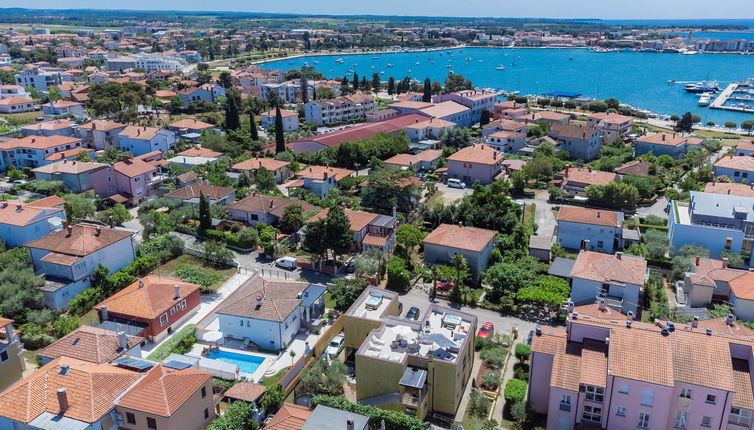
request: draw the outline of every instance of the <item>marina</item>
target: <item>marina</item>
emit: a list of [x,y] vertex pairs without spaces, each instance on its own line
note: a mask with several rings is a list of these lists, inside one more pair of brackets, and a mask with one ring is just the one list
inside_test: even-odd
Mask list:
[[732,100],[735,101],[754,101],[753,97],[746,98],[735,95],[741,85],[740,83],[730,83],[709,105],[709,109],[714,109],[737,112],[748,113],[754,113],[754,105],[748,105],[744,103],[739,103],[735,105],[726,105],[726,103]]

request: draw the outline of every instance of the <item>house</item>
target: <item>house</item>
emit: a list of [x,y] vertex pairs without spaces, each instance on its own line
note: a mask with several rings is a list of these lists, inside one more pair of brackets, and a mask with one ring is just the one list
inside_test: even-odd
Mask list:
[[598,128],[594,127],[584,126],[564,125],[559,123],[555,123],[550,127],[549,136],[560,143],[560,149],[566,150],[574,158],[585,160],[591,160],[599,156],[602,144],[602,136]]
[[467,107],[470,111],[470,121],[472,125],[480,121],[482,111],[487,111],[490,115],[494,112],[498,95],[497,93],[484,90],[465,90],[446,94],[439,94],[433,97],[433,103],[440,104],[447,101],[451,101]]
[[202,87],[185,88],[185,89],[177,91],[177,94],[181,101],[184,106],[188,106],[188,104],[193,102],[204,101],[210,103],[215,103],[215,93],[210,88],[206,88],[202,86]]
[[557,243],[567,249],[581,249],[583,240],[589,240],[590,250],[612,254],[615,250],[622,249],[622,237],[624,216],[622,212],[618,212],[603,210],[569,206],[562,206],[558,214],[557,235]]
[[355,355],[356,400],[360,403],[404,412],[421,420],[435,413],[454,416],[462,400],[463,394],[472,373],[477,318],[472,314],[436,305],[430,305],[427,311],[416,321],[398,318],[400,314],[398,293],[370,286],[366,288],[344,315],[345,321],[344,326],[346,356]]
[[496,176],[501,172],[501,164],[504,158],[500,152],[491,146],[483,144],[475,144],[468,147],[462,148],[447,158],[449,178],[457,178],[470,185],[477,181],[482,185],[486,185],[494,181]]
[[618,167],[614,169],[614,172],[620,175],[629,175],[644,176],[648,176],[652,170],[652,163],[642,159],[635,160],[629,161]]
[[176,176],[176,184],[180,187],[184,187],[196,183],[198,179],[196,172],[192,171],[187,172]]
[[525,104],[521,104],[511,100],[495,104],[493,113],[492,118],[494,120],[504,119],[515,120],[522,117],[526,114]]
[[424,261],[425,265],[442,264],[449,264],[454,255],[459,254],[465,258],[475,280],[480,279],[481,274],[488,266],[490,256],[494,247],[494,239],[496,232],[492,230],[456,225],[442,224],[423,239],[424,249]]
[[[353,235],[354,248],[364,250],[371,248],[375,248],[385,253],[390,254],[396,245],[395,232],[398,226],[398,221],[395,215],[392,216],[376,214],[364,211],[345,209],[344,212],[350,223],[350,229]],[[330,209],[324,209],[309,219],[308,222],[312,222],[325,219]],[[305,236],[306,226],[301,230],[300,235]],[[303,236],[300,241],[303,243]]]
[[32,169],[36,179],[46,181],[62,181],[66,188],[72,193],[81,193],[95,188],[95,183],[106,183],[108,176],[108,165],[101,163],[63,160]]
[[321,126],[334,123],[353,120],[364,117],[368,114],[377,110],[377,104],[374,96],[359,93],[330,99],[322,99],[310,101],[304,105],[304,114],[307,122]]
[[60,71],[52,70],[44,71],[35,66],[29,66],[15,75],[16,84],[25,88],[30,87],[42,92],[47,92],[50,86],[57,86],[62,84],[62,79]]
[[331,427],[336,428],[345,428],[349,430],[369,430],[369,417],[344,410],[321,405],[317,405],[306,421],[301,430],[317,430]]
[[417,171],[423,171],[434,170],[439,160],[442,156],[442,150],[427,149],[416,154],[398,154],[388,159],[384,160],[384,169],[405,169],[412,167]]
[[428,119],[430,120],[421,121],[411,124],[406,127],[406,135],[414,142],[418,142],[428,140],[439,140],[446,131],[457,126],[453,122],[432,118]]
[[32,99],[25,99],[14,97],[0,100],[0,113],[7,114],[20,113],[25,112],[29,112],[33,111],[37,109]]
[[146,154],[155,151],[159,151],[166,154],[169,150],[174,148],[176,144],[175,132],[158,128],[142,126],[126,126],[118,135],[121,151],[129,152],[137,156]]
[[106,299],[94,307],[98,312],[101,321],[112,321],[130,325],[137,325],[143,327],[140,336],[157,343],[178,328],[197,311],[200,301],[200,285],[184,282],[177,279],[150,275],[139,279]]
[[708,193],[725,194],[748,197],[754,197],[754,185],[749,185],[738,183],[716,182],[710,182],[706,184],[704,191]]
[[741,255],[750,266],[754,239],[750,233],[754,227],[754,197],[691,191],[689,202],[671,201],[669,205],[668,218],[668,234],[670,245],[677,250],[687,244],[697,244],[709,249],[711,258],[719,258],[722,252],[732,252]]
[[730,156],[723,157],[714,163],[714,176],[726,176],[739,183],[745,180],[751,182],[751,179],[754,178],[754,157],[748,156]]
[[184,205],[199,206],[201,194],[207,198],[210,205],[226,205],[235,202],[235,190],[231,188],[217,186],[206,183],[195,183],[172,191],[165,194],[164,197],[179,200]]
[[[298,113],[289,110],[280,109],[284,133],[298,130],[299,126],[299,122]],[[276,115],[276,111],[274,109],[260,114],[261,127],[266,130],[267,130],[275,126]]]
[[618,175],[614,173],[594,170],[589,165],[585,168],[572,167],[568,166],[563,172],[563,176],[562,189],[567,192],[571,197],[578,196],[582,197],[586,196],[586,188],[592,185],[606,185],[612,182],[618,181]]
[[310,409],[307,407],[285,402],[278,411],[265,426],[265,430],[301,430],[306,422],[311,413]]
[[265,168],[273,177],[276,183],[281,183],[288,179],[292,174],[290,168],[290,164],[291,163],[270,158],[252,158],[235,164],[231,167],[234,171],[245,172],[253,182],[257,171],[261,168]]
[[159,173],[159,168],[155,164],[145,161],[140,157],[133,157],[123,156],[119,162],[113,164],[107,172],[114,179],[103,182],[95,182],[95,191],[97,195],[109,198],[117,203],[137,204],[141,200],[158,193],[159,189],[168,178]]
[[569,275],[571,279],[571,299],[575,305],[594,303],[596,297],[604,301],[606,305],[616,309],[625,314],[632,312],[635,316],[641,308],[640,301],[644,284],[649,276],[646,259],[618,252],[613,255],[585,250],[588,248],[588,242],[579,253]]
[[[475,114],[474,110],[460,103],[450,100],[442,102],[429,104],[426,107],[415,110],[409,109],[405,113],[418,113],[427,117],[454,123],[461,127],[471,127],[479,121],[479,115]],[[389,105],[393,108],[396,108],[395,105]],[[476,112],[480,114],[481,110]]]
[[287,206],[292,205],[299,205],[305,214],[318,208],[306,202],[295,198],[291,198],[268,196],[253,192],[251,195],[228,206],[228,214],[231,219],[245,221],[250,225],[255,226],[260,222],[269,225],[275,225],[282,216]]
[[62,100],[57,100],[41,105],[42,112],[47,116],[66,115],[71,115],[80,119],[88,117],[82,103],[80,103]]
[[90,153],[90,157],[93,156],[93,150],[82,147],[82,141],[77,138],[54,135],[52,136],[29,136],[17,139],[0,142],[0,156],[3,160],[0,165],[13,166],[18,169],[29,167],[33,168],[51,163],[55,161],[66,159],[76,159],[81,151]]
[[0,393],[7,387],[21,378],[23,373],[26,369],[25,361],[22,355],[24,350],[18,335],[13,331],[13,320],[0,317]]
[[593,113],[587,117],[587,126],[591,127],[595,127],[602,130],[604,143],[610,143],[619,137],[627,135],[631,132],[633,124],[633,117],[622,115],[615,113]]
[[506,119],[502,119],[493,121],[483,126],[482,127],[482,137],[486,139],[486,138],[495,133],[499,131],[515,132],[516,133],[526,134],[527,128],[528,127],[527,123]]
[[219,329],[226,338],[242,340],[247,339],[260,347],[275,350],[284,349],[299,331],[310,326],[311,322],[320,317],[324,311],[324,297],[326,287],[305,282],[295,282],[281,281],[262,278],[258,273],[248,279],[219,305],[216,311],[219,323]]
[[650,133],[636,139],[635,145],[635,154],[637,157],[650,152],[656,156],[667,155],[675,159],[683,158],[687,150],[691,147],[695,147],[701,144],[703,140],[699,138],[685,137],[679,135],[667,133]]
[[64,228],[27,243],[23,246],[30,250],[32,262],[36,273],[45,276],[45,284],[41,288],[47,308],[63,310],[71,299],[85,289],[89,288],[91,274],[100,265],[109,269],[110,273],[114,273],[133,261],[135,257],[133,238],[133,232],[124,229],[103,227],[99,225],[82,223],[71,226],[64,223]]
[[741,140],[736,147],[735,155],[740,156],[754,156],[754,140]]
[[0,205],[0,238],[7,247],[17,247],[34,240],[41,238],[62,227],[62,222],[65,218],[65,212],[62,208],[50,205],[40,201],[29,203],[17,203],[2,201]]
[[169,124],[168,128],[179,136],[192,133],[196,133],[201,134],[205,130],[217,130],[216,126],[194,119],[183,119],[170,124]]
[[322,198],[326,198],[330,191],[338,187],[338,182],[344,178],[350,176],[354,176],[356,172],[346,169],[321,166],[310,166],[295,173],[298,179],[285,185],[289,195],[293,195],[301,189],[311,192]]
[[0,85],[0,100],[9,98],[32,99],[31,95],[27,92],[26,92],[24,87],[20,85]]
[[510,153],[517,153],[527,144],[527,135],[521,132],[507,131],[497,131],[485,138],[485,143],[488,145],[501,152]]
[[37,136],[51,136],[56,135],[70,137],[74,135],[75,131],[75,123],[66,119],[59,119],[48,121],[28,124],[21,127],[21,133],[26,136],[34,135]]
[[570,122],[570,115],[546,110],[542,110],[519,118],[518,120],[527,123],[537,124],[541,122],[545,122],[551,126],[567,126]]
[[81,125],[78,129],[79,135],[83,140],[85,145],[99,150],[103,150],[110,147],[120,148],[119,141],[119,135],[127,125],[112,121],[104,120],[94,120],[86,124]]
[[[754,303],[749,302],[754,299],[754,294],[748,294],[752,286],[747,277],[743,277],[749,272],[729,267],[727,258],[716,259],[693,257],[688,271],[683,276],[683,290],[685,297],[686,305],[692,307],[705,307],[714,302],[737,302],[737,306],[732,309],[736,316],[750,322],[754,316]],[[739,304],[741,308],[739,315]]]
[[260,421],[263,417],[265,412],[260,407],[259,401],[267,388],[263,385],[245,381],[239,381],[225,392],[223,395],[225,400],[231,403],[238,401],[242,401],[248,403],[252,410],[255,420]]
[[37,353],[44,365],[60,357],[67,357],[92,363],[100,364],[109,363],[124,355],[141,356],[141,345],[144,340],[142,337],[95,327],[83,325],[44,348],[40,349]]

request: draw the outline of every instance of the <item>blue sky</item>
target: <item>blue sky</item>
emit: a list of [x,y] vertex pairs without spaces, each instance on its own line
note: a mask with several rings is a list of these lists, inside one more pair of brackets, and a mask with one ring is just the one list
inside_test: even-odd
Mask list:
[[711,7],[709,0],[633,0],[629,2],[610,0],[541,0],[535,2],[515,0],[383,0],[375,1],[353,0],[288,0],[273,2],[258,0],[159,0],[130,0],[126,2],[107,0],[1,0],[0,7],[49,8],[57,9],[62,8],[73,9],[78,8],[152,10],[193,10],[238,11],[284,13],[408,15],[439,16],[468,16],[569,18],[638,19],[741,19],[754,18],[754,10],[751,6],[751,0],[720,0]]

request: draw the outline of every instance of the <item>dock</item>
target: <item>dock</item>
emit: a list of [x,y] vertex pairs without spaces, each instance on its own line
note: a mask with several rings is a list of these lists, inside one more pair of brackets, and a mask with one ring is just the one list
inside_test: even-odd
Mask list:
[[730,83],[715,99],[715,100],[710,103],[709,108],[714,109],[738,112],[749,113],[754,113],[754,108],[745,108],[734,106],[725,106],[725,103],[730,99],[737,99],[732,96],[739,87],[739,83]]

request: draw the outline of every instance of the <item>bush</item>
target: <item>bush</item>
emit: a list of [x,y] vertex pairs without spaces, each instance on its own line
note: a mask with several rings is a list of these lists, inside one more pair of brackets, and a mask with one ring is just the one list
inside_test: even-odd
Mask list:
[[468,408],[469,413],[472,417],[481,418],[486,418],[489,412],[489,401],[481,392],[477,391],[472,391],[469,397],[469,401]]
[[312,403],[312,409],[320,404],[369,417],[369,424],[370,428],[380,428],[381,423],[384,419],[386,430],[427,430],[428,424],[414,417],[409,416],[401,411],[393,411],[370,406],[353,403],[342,397],[334,397],[321,395],[313,396]]
[[410,285],[410,274],[404,259],[394,256],[388,265],[387,274],[387,287],[396,291],[407,291]]
[[511,406],[510,411],[511,417],[516,421],[520,423],[525,421],[527,417],[527,413],[526,402],[522,400],[517,401]]
[[528,360],[531,354],[531,348],[526,344],[520,343],[515,345],[515,355],[518,360],[523,362],[524,361]]
[[151,353],[147,358],[153,361],[162,361],[168,356],[173,353],[182,354],[189,351],[195,342],[196,340],[195,335],[196,325],[192,324],[189,324],[176,333],[176,334]]
[[505,386],[504,393],[504,399],[508,402],[514,402],[521,401],[525,398],[527,389],[527,382],[519,379],[509,379]]
[[180,279],[186,282],[197,284],[205,289],[222,280],[222,276],[215,274],[206,273],[198,267],[190,265],[183,265],[177,268],[176,273]]
[[502,368],[505,362],[505,352],[503,348],[498,346],[492,346],[483,350],[480,354],[480,358],[490,367],[494,369]]
[[528,366],[520,364],[515,367],[514,372],[514,378],[519,380],[528,381],[529,377]]
[[484,374],[481,379],[481,383],[484,388],[491,390],[496,390],[500,383],[501,374],[500,370],[494,370]]

